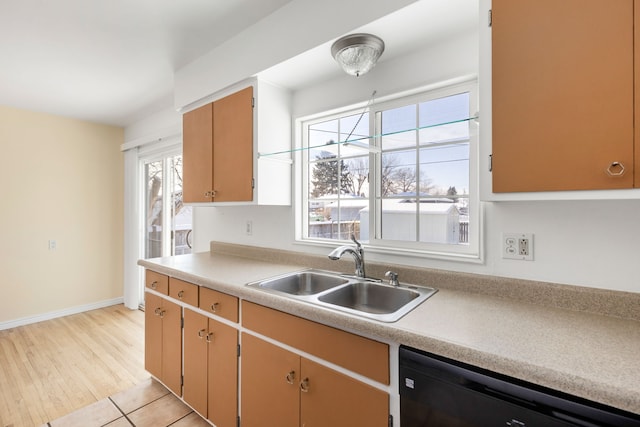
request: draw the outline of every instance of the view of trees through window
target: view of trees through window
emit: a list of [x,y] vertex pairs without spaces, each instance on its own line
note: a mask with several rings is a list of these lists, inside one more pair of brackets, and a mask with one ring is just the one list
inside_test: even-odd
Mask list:
[[[191,252],[189,241],[192,228],[192,220],[191,207],[183,205],[182,194],[182,155],[165,157],[161,159],[144,163],[144,169],[146,185],[145,192],[145,257],[148,258],[184,254]],[[168,193],[168,197],[163,196]]]
[[[468,243],[469,203],[470,98],[468,91],[437,98],[429,98],[421,102],[412,102],[400,107],[375,110],[318,120],[305,125],[307,141],[307,175],[306,238],[347,240],[352,233],[361,241],[378,240],[454,244],[459,245]],[[377,134],[369,129],[378,129]]]

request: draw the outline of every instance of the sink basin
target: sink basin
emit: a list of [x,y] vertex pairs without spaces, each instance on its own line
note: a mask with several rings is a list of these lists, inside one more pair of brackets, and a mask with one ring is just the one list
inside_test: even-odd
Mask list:
[[395,286],[383,284],[381,280],[346,276],[326,271],[310,269],[249,283],[248,286],[318,306],[384,322],[395,322],[436,293],[436,289],[431,288],[405,285]]
[[308,270],[265,280],[254,284],[260,288],[264,288],[293,295],[310,295],[317,294],[344,284],[348,283],[348,280],[338,275],[312,270]]
[[366,282],[357,282],[320,296],[318,299],[323,302],[340,306],[354,310],[375,314],[384,314],[393,313],[420,296],[419,293],[409,289],[403,288],[380,285]]

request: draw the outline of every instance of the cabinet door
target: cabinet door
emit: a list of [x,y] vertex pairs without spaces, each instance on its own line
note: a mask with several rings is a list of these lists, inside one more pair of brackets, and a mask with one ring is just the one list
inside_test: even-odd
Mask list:
[[635,90],[635,133],[634,137],[635,145],[635,152],[634,175],[635,178],[634,183],[634,188],[640,188],[640,83],[640,0],[634,0],[634,62]]
[[180,306],[154,294],[145,293],[145,369],[160,380],[177,395],[181,396],[182,358],[182,315]]
[[174,278],[169,278],[169,296],[176,299],[193,306],[198,308],[199,294],[199,286],[197,285]]
[[203,287],[200,287],[200,308],[208,312],[224,318],[233,322],[238,322],[238,298],[215,290]]
[[159,314],[162,309],[162,298],[154,294],[149,293],[145,293],[145,369],[152,375],[160,379],[162,378],[162,351],[163,347],[162,332],[162,319]]
[[300,401],[301,425],[307,427],[387,427],[389,414],[389,398],[387,393],[302,357],[301,362],[301,394]]
[[299,425],[300,414],[299,395],[300,367],[300,357],[292,353],[243,332],[241,348],[241,422],[243,427],[262,427],[266,425],[271,425],[281,427],[294,427]]
[[168,293],[168,283],[169,279],[168,276],[149,270],[145,270],[145,286],[158,292],[167,295]]
[[213,174],[212,166],[213,156],[213,104],[208,104],[183,114],[183,201],[188,202],[211,202],[211,197]]
[[238,334],[236,329],[209,318],[209,334],[207,339],[208,351],[208,418],[218,427],[233,427],[237,426],[238,404],[238,352],[237,348],[238,340]]
[[182,380],[182,309],[178,304],[162,299],[164,313],[162,317],[162,380],[164,384],[178,396],[182,396],[181,378]]
[[184,309],[184,374],[183,397],[187,403],[204,417],[208,417],[207,408],[207,350],[208,318],[189,309]]
[[[502,192],[607,189],[633,187],[633,173],[634,74],[633,67],[633,0],[493,0],[492,5],[492,140],[493,192]],[[624,174],[617,164],[624,164]]]
[[253,93],[253,87],[249,87],[219,100],[214,103],[213,108],[215,120],[213,130],[213,189],[215,193],[214,202],[240,201],[251,201],[253,197],[252,181],[253,177],[253,109],[252,105]]

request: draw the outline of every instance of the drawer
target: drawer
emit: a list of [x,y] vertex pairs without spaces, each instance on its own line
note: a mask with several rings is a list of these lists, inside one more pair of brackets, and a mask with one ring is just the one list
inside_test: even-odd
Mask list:
[[172,277],[169,280],[169,296],[176,299],[196,307],[198,307],[198,302],[199,286],[194,284],[183,281]]
[[288,345],[316,356],[324,360],[331,362],[384,384],[390,384],[389,363],[389,345],[344,331],[246,301],[242,301],[242,325],[249,329]]
[[168,284],[169,280],[168,276],[150,270],[146,270],[145,275],[145,286],[158,292],[168,295]]
[[238,322],[238,298],[233,296],[210,289],[209,288],[201,287],[200,292],[200,308],[210,313],[215,314],[233,322]]

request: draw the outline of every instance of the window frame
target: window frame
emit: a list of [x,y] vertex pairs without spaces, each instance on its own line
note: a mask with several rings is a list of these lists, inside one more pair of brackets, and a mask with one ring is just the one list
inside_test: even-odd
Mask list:
[[[298,188],[295,199],[295,237],[296,243],[320,246],[332,246],[349,242],[344,240],[308,237],[309,176],[308,141],[308,127],[317,123],[355,114],[361,114],[365,109],[369,114],[369,134],[374,136],[371,144],[375,147],[368,155],[370,174],[376,179],[369,182],[369,241],[362,245],[369,251],[374,253],[400,255],[413,257],[476,262],[482,262],[481,237],[482,212],[479,193],[478,153],[479,143],[478,120],[478,84],[477,77],[456,82],[445,82],[415,89],[409,92],[397,93],[378,100],[370,105],[363,103],[309,116],[297,118],[295,122],[296,138],[295,175]],[[381,199],[381,171],[382,156],[379,152],[381,147],[381,123],[379,113],[391,109],[455,95],[461,93],[469,93],[469,199],[469,232],[467,244],[431,243],[380,239],[380,215],[378,203]]]

